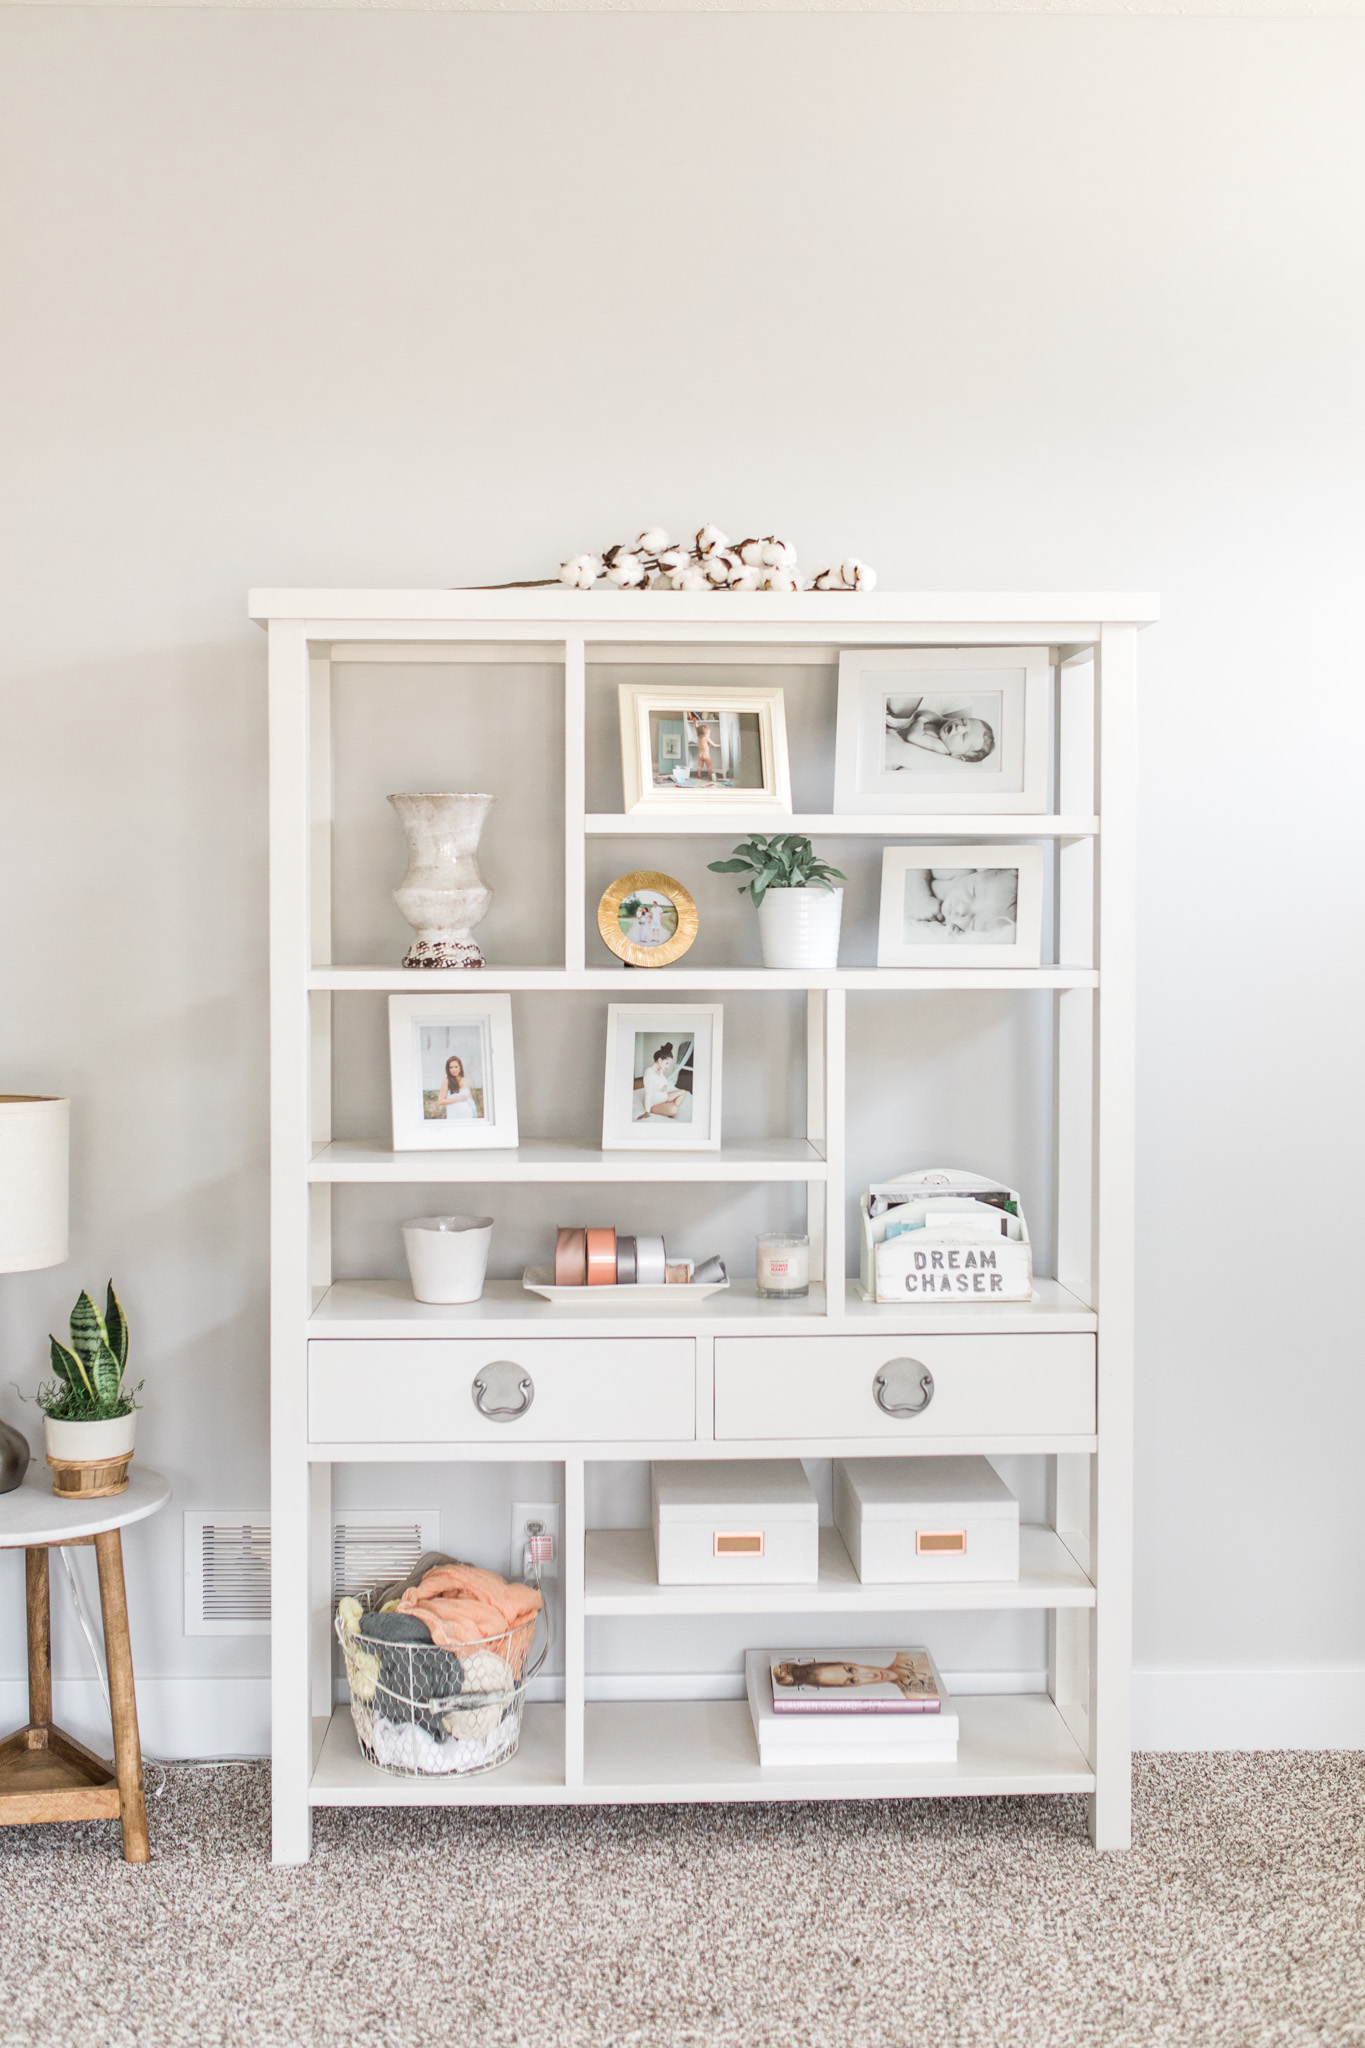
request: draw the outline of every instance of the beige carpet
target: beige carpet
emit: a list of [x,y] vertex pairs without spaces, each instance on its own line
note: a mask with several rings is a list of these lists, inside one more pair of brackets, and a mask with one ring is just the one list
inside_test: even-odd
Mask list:
[[7,2048],[226,2048],[334,2044],[364,2048],[728,2044],[810,2048],[1167,2044],[1365,2044],[1365,1756],[1279,1754],[1147,1758],[1137,1764],[1137,1846],[1128,1857],[1095,1857],[1077,1800],[484,1812],[322,1813],[310,1867],[276,1871],[267,1864],[267,1773],[259,1765],[207,1773],[176,1770],[151,1810],[154,1864],[138,1870],[120,1863],[115,1824],[0,1830],[0,2039]]

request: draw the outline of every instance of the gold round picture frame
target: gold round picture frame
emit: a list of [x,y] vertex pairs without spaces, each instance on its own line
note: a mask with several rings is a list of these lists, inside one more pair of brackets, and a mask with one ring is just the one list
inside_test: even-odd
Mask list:
[[[603,894],[598,905],[598,927],[601,938],[610,951],[630,966],[641,968],[661,968],[680,958],[697,938],[698,912],[691,895],[676,879],[655,871],[638,871],[616,879]],[[641,891],[666,898],[674,913],[675,925],[671,935],[643,943],[629,937],[622,921],[622,908]],[[630,920],[637,930],[643,929],[641,914]],[[643,917],[660,906],[644,905]]]

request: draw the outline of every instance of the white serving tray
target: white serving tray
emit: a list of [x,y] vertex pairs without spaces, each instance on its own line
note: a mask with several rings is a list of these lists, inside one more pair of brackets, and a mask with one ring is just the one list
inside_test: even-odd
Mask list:
[[673,1304],[681,1306],[692,1303],[728,1288],[729,1281],[685,1284],[626,1284],[564,1286],[554,1284],[552,1267],[528,1266],[523,1273],[523,1287],[559,1306],[578,1306],[639,1312]]

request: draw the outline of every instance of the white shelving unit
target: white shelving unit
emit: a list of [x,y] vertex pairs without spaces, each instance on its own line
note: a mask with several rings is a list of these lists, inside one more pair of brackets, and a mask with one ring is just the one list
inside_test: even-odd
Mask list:
[[[895,1797],[1076,1792],[1087,1794],[1096,1847],[1128,1843],[1132,1308],[1134,755],[1137,632],[1158,610],[1145,594],[707,595],[547,591],[256,591],[250,613],[268,629],[271,763],[272,1335],[274,1854],[283,1863],[307,1858],[313,1806]],[[355,994],[441,987],[621,995],[622,970],[588,963],[596,900],[586,881],[589,842],[783,829],[830,837],[1022,839],[1054,841],[1057,964],[1030,971],[854,968],[806,974],[677,966],[628,992],[798,990],[806,993],[806,1129],[798,1138],[725,1142],[717,1154],[623,1153],[529,1136],[513,1151],[402,1154],[332,1129],[332,1048],[336,1006]],[[1055,675],[1055,811],[1016,817],[588,814],[585,768],[586,671],[597,664],[835,666],[842,647],[1049,646]],[[332,677],[345,663],[555,664],[564,692],[563,963],[444,974],[332,962]],[[530,1459],[563,1467],[564,1703],[532,1702],[518,1756],[475,1779],[398,1779],[367,1766],[333,1690],[328,1559],[334,1465]],[[846,1281],[845,1020],[850,996],[947,990],[1050,990],[1054,998],[1055,1268],[1028,1303],[877,1308]],[[804,1302],[760,1302],[751,1284],[650,1316],[557,1308],[502,1280],[466,1309],[419,1305],[402,1282],[333,1279],[332,1189],[340,1184],[803,1184],[816,1281]],[[996,1586],[861,1587],[836,1532],[824,1532],[815,1588],[659,1588],[647,1532],[586,1527],[587,1465],[648,1458],[934,1454],[1037,1454],[1050,1460],[1049,1526],[1024,1529],[1020,1580]],[[963,1697],[956,1765],[761,1770],[743,1700],[590,1701],[586,1627],[592,1617],[743,1616],[904,1616],[948,1610],[1042,1610],[1049,1618],[1048,1692]],[[517,1423],[487,1422],[468,1399],[472,1374],[506,1356],[535,1377],[537,1401]],[[875,1405],[871,1383],[886,1360],[910,1353],[932,1364],[936,1396],[920,1417],[895,1419]]]

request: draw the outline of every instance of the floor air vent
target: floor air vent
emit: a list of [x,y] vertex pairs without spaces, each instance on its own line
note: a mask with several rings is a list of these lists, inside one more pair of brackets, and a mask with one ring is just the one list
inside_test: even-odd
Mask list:
[[[187,1635],[252,1635],[269,1633],[271,1536],[269,1513],[187,1511],[184,1516],[184,1630]],[[347,1594],[359,1594],[408,1574],[423,1551],[439,1548],[439,1511],[350,1510],[334,1521],[332,1551],[333,1602]]]

